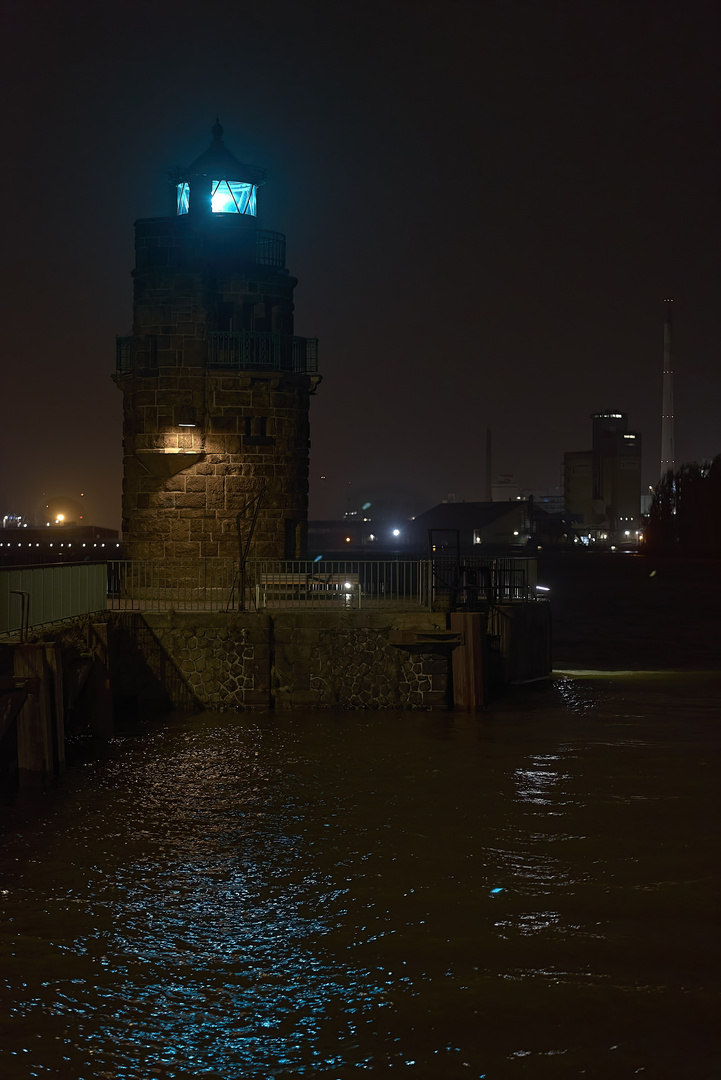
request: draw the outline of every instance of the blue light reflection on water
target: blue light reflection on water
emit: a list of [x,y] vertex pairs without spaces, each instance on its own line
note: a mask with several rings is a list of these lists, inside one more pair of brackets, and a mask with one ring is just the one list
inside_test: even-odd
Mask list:
[[[704,953],[711,914],[705,859],[687,832],[708,792],[699,773],[705,704],[690,704],[693,723],[684,735],[658,713],[644,720],[632,690],[563,686],[524,700],[524,707],[478,718],[381,715],[201,716],[116,741],[105,758],[74,769],[34,819],[12,814],[7,833],[6,920],[0,943],[4,984],[15,1006],[0,1030],[3,1076],[174,1077],[355,1076],[359,1070],[407,1069],[422,1077],[603,1075],[661,1068],[694,1041],[699,1077],[713,1052],[702,1040],[718,976]],[[668,1032],[686,1025],[677,1045]],[[661,828],[664,850],[652,846]],[[638,771],[651,758],[655,773]]]

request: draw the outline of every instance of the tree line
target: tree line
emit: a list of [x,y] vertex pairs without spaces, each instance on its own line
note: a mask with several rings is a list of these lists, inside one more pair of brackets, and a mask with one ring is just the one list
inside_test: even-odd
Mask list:
[[656,487],[649,512],[648,522],[644,530],[644,545],[647,550],[660,554],[694,557],[721,557],[721,454],[710,463],[685,463],[675,472],[669,470]]

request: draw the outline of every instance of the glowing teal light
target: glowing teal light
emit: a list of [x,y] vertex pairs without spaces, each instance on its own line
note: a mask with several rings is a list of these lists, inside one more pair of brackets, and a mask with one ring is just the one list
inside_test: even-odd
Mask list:
[[230,213],[256,215],[256,186],[250,183],[228,180],[212,180],[211,185],[211,207],[213,213]]
[[501,887],[496,887],[492,889],[491,890],[491,895],[500,893],[505,890]]
[[189,195],[190,191],[188,182],[184,182],[176,185],[177,187],[177,215],[188,214],[189,204]]

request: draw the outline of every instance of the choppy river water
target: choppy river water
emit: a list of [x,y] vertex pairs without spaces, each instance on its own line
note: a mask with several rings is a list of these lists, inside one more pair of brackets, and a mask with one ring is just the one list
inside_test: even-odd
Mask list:
[[81,1080],[347,1078],[390,1071],[414,1078],[709,1077],[721,1076],[718,931],[718,762],[721,676],[609,675],[560,679],[508,699],[487,714],[298,713],[173,716],[116,737],[103,753],[89,752],[44,796],[12,800],[2,811],[0,1075],[7,1080],[53,1077]]

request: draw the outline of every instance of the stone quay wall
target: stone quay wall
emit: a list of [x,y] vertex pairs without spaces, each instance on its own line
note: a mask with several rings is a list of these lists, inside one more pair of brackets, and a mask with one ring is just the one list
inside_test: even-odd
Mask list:
[[[283,612],[272,615],[251,613],[151,614],[142,615],[143,633],[134,632],[137,649],[151,668],[165,664],[165,684],[177,707],[182,707],[189,691],[198,707],[223,711],[258,707],[368,709],[444,709],[450,707],[450,663],[448,650],[428,642],[408,645],[394,644],[394,639],[407,641],[417,634],[422,638],[446,631],[446,615],[421,612],[387,614],[359,612]],[[125,698],[133,694],[133,671],[126,665],[121,681],[113,676],[113,688]],[[172,686],[183,692],[173,694]]]

